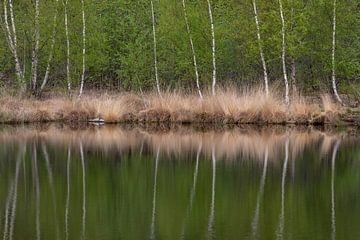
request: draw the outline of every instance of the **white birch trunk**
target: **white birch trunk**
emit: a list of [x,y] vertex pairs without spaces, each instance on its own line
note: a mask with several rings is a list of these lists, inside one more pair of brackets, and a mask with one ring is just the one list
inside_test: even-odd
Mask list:
[[154,64],[155,76],[157,91],[159,96],[161,97],[160,85],[159,82],[158,74],[157,57],[157,48],[156,31],[156,25],[155,18],[154,5],[152,0],[151,1],[151,6],[152,18],[153,36],[153,42],[154,60]]
[[83,42],[82,59],[82,71],[80,87],[79,93],[79,97],[81,97],[83,93],[84,80],[85,76],[85,64],[86,46],[86,30],[85,13],[84,0],[81,1],[82,7],[82,15],[83,29],[82,33],[83,37]]
[[286,67],[286,61],[285,57],[286,51],[285,30],[285,21],[283,11],[282,0],[279,0],[279,7],[281,20],[282,26],[282,31],[281,29],[282,37],[282,64],[283,74],[285,85],[285,102],[288,106],[289,104],[289,87],[287,74]]
[[34,44],[32,52],[32,58],[31,75],[32,89],[34,93],[36,91],[37,79],[38,56],[39,44],[40,37],[39,22],[40,9],[39,8],[39,0],[36,0],[35,3],[35,20],[34,39]]
[[67,47],[66,66],[67,86],[69,94],[70,94],[71,88],[70,70],[70,43],[69,39],[68,22],[68,9],[67,11],[68,4],[68,0],[65,0],[64,5],[64,23],[65,27],[66,43]]
[[199,78],[199,74],[197,64],[197,60],[195,50],[191,33],[188,19],[187,15],[186,8],[185,0],[182,0],[184,15],[187,32],[189,36],[189,39],[191,47],[193,58],[193,62],[196,79],[196,83],[199,95],[202,100],[203,98],[202,93],[200,89]]
[[212,94],[215,95],[216,79],[216,46],[215,37],[214,22],[213,18],[212,9],[211,5],[210,0],[207,0],[208,5],[208,9],[210,21],[211,26],[212,44],[212,60],[213,66],[212,83]]
[[58,7],[58,0],[56,0],[56,7],[54,16],[53,21],[53,26],[51,43],[50,50],[48,58],[47,65],[45,73],[42,84],[41,85],[40,90],[41,92],[44,88],[48,80],[50,72],[50,65],[53,58],[54,48],[56,40],[57,25]]
[[334,0],[333,3],[333,24],[332,43],[332,85],[335,96],[337,100],[341,103],[342,103],[342,101],[337,91],[336,80],[335,63],[335,59],[336,41],[336,0]]
[[263,50],[261,39],[260,29],[258,17],[257,13],[256,0],[253,0],[253,7],[254,15],[256,26],[257,32],[257,36],[259,48],[261,61],[262,63],[264,79],[265,87],[265,92],[267,96],[269,95],[268,76],[267,72],[267,68]]
[[7,4],[8,6],[7,0],[4,0],[4,17],[5,33],[7,41],[9,45],[10,50],[12,53],[14,58],[15,64],[15,71],[17,78],[18,82],[20,83],[21,91],[21,92],[25,91],[24,81],[24,77],[21,66],[17,51],[17,39],[15,21],[14,13],[13,8],[13,4],[12,0],[9,0],[9,4],[11,23],[12,33],[9,26],[7,10]]

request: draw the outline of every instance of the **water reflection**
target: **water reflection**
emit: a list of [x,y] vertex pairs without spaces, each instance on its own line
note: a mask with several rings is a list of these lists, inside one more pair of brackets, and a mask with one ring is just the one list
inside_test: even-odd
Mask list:
[[82,172],[82,190],[83,195],[82,197],[83,201],[82,206],[82,222],[81,235],[81,239],[85,239],[86,233],[86,178],[85,165],[85,161],[84,156],[83,145],[81,141],[80,144],[80,153]]
[[353,222],[360,221],[360,196],[358,192],[360,185],[360,140],[343,132],[326,132],[315,129],[260,129],[237,128],[229,130],[194,131],[181,128],[168,132],[138,128],[128,129],[104,126],[100,128],[87,128],[79,130],[50,128],[42,129],[31,128],[3,130],[0,135],[0,173],[3,180],[0,184],[0,192],[2,239],[112,239],[116,238],[127,239],[242,239],[267,239],[275,236],[279,239],[315,239],[329,239],[358,239],[360,231],[346,223],[349,218]]
[[266,146],[265,153],[263,167],[263,169],[261,177],[259,190],[257,194],[256,207],[254,214],[254,216],[252,222],[252,239],[257,239],[257,234],[259,218],[259,214],[260,206],[263,195],[266,178],[267,169],[268,161],[268,149]]
[[335,201],[335,166],[336,156],[338,149],[340,145],[340,139],[336,140],[333,150],[331,164],[331,219],[332,233],[331,238],[332,236],[332,240],[335,240],[336,238],[336,220]]
[[68,240],[69,236],[69,228],[68,230],[69,222],[69,213],[70,195],[70,174],[71,156],[71,150],[69,146],[68,148],[67,154],[67,158],[66,177],[66,183],[67,187],[66,194],[65,215],[65,239]]
[[212,159],[212,179],[211,198],[210,213],[209,217],[208,228],[208,239],[212,239],[215,234],[214,231],[214,226],[215,208],[215,194],[216,176],[216,159],[215,146],[212,146],[212,155],[211,153]]
[[151,221],[150,234],[150,239],[155,239],[155,234],[156,208],[156,202],[157,188],[157,184],[158,166],[159,158],[160,148],[157,148],[156,155],[154,170],[154,174],[153,189],[152,209]]
[[281,208],[279,218],[279,222],[277,234],[277,239],[281,239],[280,240],[284,238],[283,234],[284,230],[285,214],[285,189],[286,177],[287,169],[289,154],[289,140],[287,137],[285,144],[285,159],[283,165],[282,175],[281,186]]

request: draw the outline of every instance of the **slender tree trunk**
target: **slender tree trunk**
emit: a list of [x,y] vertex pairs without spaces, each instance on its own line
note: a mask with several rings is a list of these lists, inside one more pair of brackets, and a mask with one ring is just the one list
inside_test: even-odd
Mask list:
[[34,93],[36,92],[37,84],[37,78],[38,58],[39,44],[40,38],[39,19],[40,11],[39,4],[39,0],[35,0],[35,18],[34,37],[34,45],[32,51],[32,60],[31,75],[32,89]]
[[40,90],[41,92],[44,88],[48,80],[50,72],[50,68],[51,62],[53,58],[54,48],[56,40],[57,25],[58,7],[58,1],[60,0],[56,0],[56,7],[54,16],[53,21],[53,26],[51,43],[50,50],[48,58],[47,65],[44,78],[40,88]]
[[82,30],[83,42],[82,59],[82,70],[81,81],[79,93],[79,97],[81,97],[83,93],[84,80],[85,76],[85,64],[86,46],[86,28],[85,15],[85,11],[84,0],[81,1],[82,7],[82,14],[83,32]]
[[259,22],[257,13],[256,0],[253,0],[253,7],[254,15],[256,26],[257,32],[257,36],[259,48],[261,61],[262,63],[264,79],[265,87],[265,92],[267,96],[269,95],[268,76],[267,72],[267,68],[263,50],[262,43],[261,39]]
[[286,67],[286,61],[285,57],[286,53],[286,49],[285,30],[285,21],[283,11],[282,0],[279,0],[279,7],[281,20],[282,26],[282,32],[281,30],[282,36],[282,63],[283,75],[285,83],[285,102],[288,106],[289,102],[289,87],[287,74]]
[[70,43],[69,39],[68,22],[68,0],[65,0],[64,3],[64,19],[65,31],[66,39],[67,51],[66,60],[67,58],[66,67],[67,85],[69,95],[70,95],[71,87],[70,70]]
[[333,24],[332,43],[332,85],[335,96],[338,102],[342,103],[342,101],[337,91],[336,80],[335,61],[336,40],[336,0],[334,0],[333,3]]
[[151,1],[151,8],[152,18],[153,36],[153,44],[154,60],[154,64],[155,76],[157,91],[159,96],[161,97],[160,85],[158,75],[157,57],[157,48],[156,31],[156,23],[155,18],[154,5],[152,0]]
[[[15,71],[18,83],[19,83],[20,87],[21,93],[25,92],[26,87],[25,86],[24,79],[24,75],[21,66],[17,51],[17,37],[16,30],[14,13],[13,8],[13,1],[9,0],[9,3],[8,2],[7,0],[4,0],[4,19],[5,31],[6,39],[8,43],[10,50],[13,55],[13,56],[15,63]],[[11,26],[12,30],[10,30],[8,19],[7,6],[9,4],[10,14],[11,22]]]
[[207,0],[208,5],[208,9],[210,21],[211,26],[212,44],[212,61],[213,65],[212,84],[212,94],[215,95],[216,79],[216,45],[215,38],[214,21],[212,11],[211,3],[210,0]]
[[192,52],[193,58],[193,62],[196,79],[196,83],[199,95],[202,100],[203,98],[202,93],[200,89],[199,78],[199,76],[197,64],[197,60],[194,46],[193,41],[193,39],[191,33],[188,19],[187,14],[185,0],[182,0],[184,15],[187,32],[189,36],[189,39]]

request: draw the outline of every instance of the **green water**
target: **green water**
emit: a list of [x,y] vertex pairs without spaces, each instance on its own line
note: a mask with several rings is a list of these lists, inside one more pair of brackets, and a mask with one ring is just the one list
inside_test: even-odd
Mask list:
[[235,130],[202,132],[182,131],[159,132],[135,129],[95,128],[78,130],[64,129],[23,129],[3,130],[0,134],[0,220],[1,238],[9,239],[195,239],[360,239],[360,141],[354,136],[309,131],[281,130]]

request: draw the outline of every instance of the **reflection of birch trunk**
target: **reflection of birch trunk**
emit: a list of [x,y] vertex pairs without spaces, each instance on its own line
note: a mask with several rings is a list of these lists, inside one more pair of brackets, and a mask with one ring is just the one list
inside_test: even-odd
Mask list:
[[155,226],[156,208],[156,204],[157,186],[157,177],[158,169],[159,153],[160,149],[158,146],[157,150],[155,163],[154,178],[153,192],[152,209],[152,214],[150,232],[150,239],[155,239]]
[[85,64],[86,46],[86,26],[85,15],[85,11],[84,0],[81,1],[82,11],[82,22],[83,26],[82,33],[82,41],[83,45],[82,54],[82,71],[80,87],[79,93],[79,97],[81,97],[83,93],[84,80],[85,76]]
[[285,85],[285,101],[288,106],[289,103],[289,87],[287,74],[286,67],[286,61],[285,57],[286,51],[285,29],[285,21],[283,11],[282,0],[278,0],[279,2],[280,18],[281,16],[282,30],[281,29],[282,37],[282,66],[283,74]]
[[216,174],[216,163],[215,146],[212,146],[212,189],[211,202],[209,219],[208,226],[208,239],[209,239],[213,238],[214,234],[214,228],[213,230],[215,211],[215,192]]
[[197,153],[196,160],[195,168],[193,178],[193,184],[191,189],[190,196],[189,204],[187,210],[185,219],[183,224],[181,233],[180,238],[183,239],[185,238],[185,233],[186,223],[188,219],[192,209],[194,196],[195,196],[197,179],[198,174],[198,170],[200,154],[202,149],[202,143],[200,143],[198,149]]
[[14,183],[15,182],[11,181],[9,190],[8,195],[6,201],[4,216],[4,223],[3,236],[3,240],[6,240],[8,235],[8,226],[9,218],[8,220],[9,215],[11,200],[13,193]]
[[66,197],[65,212],[65,240],[68,240],[69,236],[68,223],[69,213],[70,189],[70,171],[71,155],[71,151],[69,146],[68,150],[67,165],[67,193]]
[[20,170],[20,166],[22,162],[22,159],[24,159],[25,150],[26,150],[25,144],[24,144],[17,158],[16,165],[15,177],[14,186],[14,190],[12,202],[11,216],[10,223],[9,239],[12,240],[14,235],[15,219],[16,214],[17,198],[17,193],[18,179]]
[[335,59],[336,41],[336,0],[334,0],[333,3],[333,24],[332,43],[332,82],[333,90],[337,100],[341,103],[342,103],[342,101],[337,91],[336,80],[335,63]]
[[151,5],[152,20],[153,34],[153,44],[154,60],[154,64],[155,76],[157,91],[159,96],[161,97],[160,85],[158,75],[157,57],[157,48],[156,31],[156,23],[155,18],[154,5],[152,0],[150,1]]
[[68,0],[64,0],[66,1],[63,1],[64,7],[64,18],[65,32],[67,49],[66,56],[66,71],[67,83],[68,93],[70,94],[71,87],[70,70],[70,43],[69,39],[68,22]]
[[264,79],[265,86],[265,90],[267,97],[269,94],[268,79],[266,62],[265,59],[262,44],[260,30],[259,22],[257,13],[256,0],[253,0],[253,7],[254,15],[256,26],[257,32],[257,36],[259,48],[261,61],[262,63]]
[[51,41],[50,50],[49,54],[46,68],[45,73],[42,84],[41,85],[40,90],[41,92],[44,88],[48,80],[50,72],[50,65],[53,58],[55,42],[56,42],[57,23],[58,7],[58,1],[60,0],[56,0],[56,6],[55,13],[53,19],[52,40],[51,38]]
[[337,140],[334,147],[332,155],[331,168],[331,218],[332,238],[330,239],[335,240],[336,238],[336,220],[335,201],[335,164],[337,152],[340,145],[340,140]]
[[212,45],[212,61],[213,65],[212,84],[212,94],[215,95],[216,79],[216,45],[215,38],[214,21],[213,16],[211,3],[210,0],[207,0],[208,6],[208,10],[210,21],[211,27]]
[[33,177],[35,188],[35,193],[36,197],[35,201],[35,214],[36,218],[35,222],[36,228],[36,239],[39,240],[40,240],[41,236],[40,227],[40,188],[38,171],[37,158],[37,151],[35,143],[33,144],[32,155],[32,159]]
[[52,202],[54,210],[54,214],[56,229],[56,234],[58,240],[59,238],[59,231],[57,219],[57,208],[56,197],[54,187],[54,183],[52,170],[51,166],[48,152],[45,144],[43,142],[41,146],[42,147],[42,151],[45,159],[47,172],[48,172],[49,183],[52,197]]
[[81,239],[85,239],[86,227],[86,190],[85,167],[85,161],[84,157],[83,146],[81,142],[80,143],[80,153],[82,169],[82,178],[83,196],[82,215],[82,226],[81,235]]
[[189,38],[191,48],[192,52],[194,69],[196,78],[196,83],[199,95],[202,100],[203,98],[200,88],[199,79],[199,75],[198,71],[196,55],[194,46],[193,41],[193,39],[191,33],[188,19],[187,14],[185,0],[182,0],[184,15],[186,27]]
[[35,17],[34,36],[34,45],[32,51],[32,58],[31,75],[32,89],[34,93],[35,93],[37,85],[37,78],[38,58],[39,44],[40,38],[40,34],[39,17],[40,13],[39,0],[35,0]]
[[285,208],[285,191],[286,175],[288,162],[289,154],[289,140],[287,137],[285,145],[285,158],[283,166],[282,178],[281,187],[281,209],[279,219],[279,224],[277,232],[277,239],[283,239],[284,225],[285,216],[284,215],[285,211],[284,206]]
[[253,239],[256,239],[257,235],[258,224],[259,220],[259,214],[260,206],[264,190],[265,183],[267,170],[268,158],[268,147],[267,145],[265,152],[264,162],[263,171],[260,182],[260,187],[257,196],[256,207],[252,223],[252,235]]

